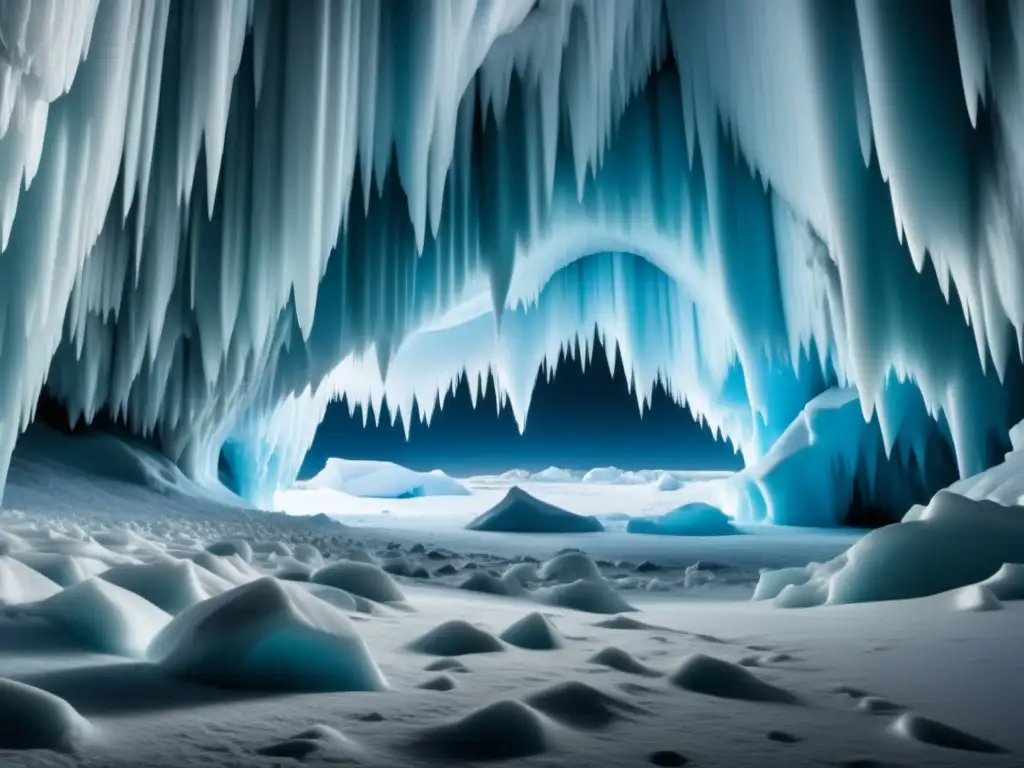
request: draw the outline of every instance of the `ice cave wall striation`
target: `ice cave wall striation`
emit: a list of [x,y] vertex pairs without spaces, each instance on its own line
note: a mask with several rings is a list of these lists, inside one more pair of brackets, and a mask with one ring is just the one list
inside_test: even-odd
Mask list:
[[407,415],[415,398],[427,419],[455,377],[492,370],[523,425],[535,371],[594,327],[621,346],[641,400],[658,377],[751,460],[766,454],[807,403],[833,384],[852,387],[887,452],[897,445],[922,468],[937,433],[953,447],[958,473],[969,476],[994,462],[1022,411],[1016,381],[1024,352],[1024,147],[1013,130],[1024,119],[1024,6],[1008,1],[775,0],[436,0],[412,3],[362,0],[2,0],[0,21],[0,466],[5,463],[45,387],[75,421],[106,413],[156,441],[191,477],[214,483],[221,449],[241,490],[256,500],[293,478],[329,398],[387,399]]

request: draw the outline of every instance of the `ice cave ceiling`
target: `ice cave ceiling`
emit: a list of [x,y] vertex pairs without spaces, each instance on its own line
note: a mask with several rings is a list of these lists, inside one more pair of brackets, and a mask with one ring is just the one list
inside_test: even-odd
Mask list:
[[852,386],[884,442],[921,467],[937,434],[953,448],[961,475],[984,469],[1004,449],[1008,428],[1024,415],[1019,383],[1024,357],[1024,5],[1010,0],[429,0],[0,0],[0,475],[42,392],[63,402],[72,420],[106,413],[151,438],[196,479],[213,481],[221,453],[254,499],[294,477],[328,401],[338,395],[425,412],[459,375],[493,370],[518,419],[525,418],[537,365],[594,328],[619,345],[641,401],[658,377],[750,459],[763,455],[810,399],[831,385]]

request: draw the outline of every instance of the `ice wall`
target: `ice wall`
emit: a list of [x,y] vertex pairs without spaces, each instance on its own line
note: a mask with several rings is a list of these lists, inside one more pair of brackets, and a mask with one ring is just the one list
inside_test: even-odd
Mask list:
[[105,412],[150,436],[196,480],[214,482],[221,447],[234,475],[254,498],[291,477],[329,398],[344,392],[430,411],[455,376],[493,368],[522,423],[536,366],[594,325],[622,347],[641,398],[658,376],[751,459],[764,454],[809,400],[834,383],[856,389],[863,419],[875,418],[886,450],[912,427],[907,402],[886,384],[909,385],[953,445],[960,474],[972,474],[999,458],[1010,426],[1024,415],[1014,386],[1024,353],[1024,260],[1021,256],[1024,149],[1013,128],[1022,121],[1024,12],[1014,1],[750,0],[347,0],[3,0],[0,11],[0,471],[45,386],[78,419]]

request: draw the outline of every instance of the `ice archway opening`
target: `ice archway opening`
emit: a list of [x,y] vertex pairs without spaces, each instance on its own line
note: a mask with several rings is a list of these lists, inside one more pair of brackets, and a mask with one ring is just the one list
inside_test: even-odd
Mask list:
[[[43,3],[9,0],[0,11],[0,235],[0,470],[45,390],[76,421],[104,414],[154,442],[194,478],[214,484],[222,454],[253,497],[288,477],[328,394],[346,364],[356,390],[368,352],[397,388],[396,358],[408,340],[441,324],[470,333],[457,314],[482,303],[498,308],[502,327],[533,353],[572,336],[572,328],[531,338],[515,309],[549,285],[566,285],[533,316],[554,318],[599,283],[603,256],[560,271],[567,262],[598,251],[639,253],[657,267],[599,325],[631,349],[639,390],[691,352],[651,327],[647,300],[670,278],[697,300],[694,352],[706,387],[684,387],[680,371],[669,374],[690,403],[752,457],[767,452],[792,419],[829,382],[854,389],[862,423],[875,425],[883,454],[910,457],[923,467],[936,436],[953,450],[957,473],[970,476],[998,459],[1023,411],[1019,385],[1024,332],[1019,125],[1024,108],[1019,42],[1024,19],[1016,4],[839,2],[635,0],[424,2],[289,2],[270,0]],[[529,395],[508,370],[509,398],[524,419]],[[420,396],[415,380],[401,386],[405,398]],[[700,323],[706,300],[718,321]],[[673,348],[653,351],[655,337]]]

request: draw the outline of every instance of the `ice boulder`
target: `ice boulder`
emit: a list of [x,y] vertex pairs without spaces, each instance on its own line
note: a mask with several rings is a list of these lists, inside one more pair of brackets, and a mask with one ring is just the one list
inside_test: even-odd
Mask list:
[[602,729],[631,714],[639,714],[645,711],[622,698],[608,693],[578,680],[571,680],[557,683],[525,697],[525,703],[564,725],[582,729]]
[[22,538],[16,534],[9,531],[0,530],[0,556],[8,555],[13,552],[25,551],[30,548],[28,543]]
[[421,653],[442,656],[454,656],[484,653],[500,652],[505,650],[500,640],[485,630],[479,628],[463,620],[449,620],[435,627],[409,644],[409,649]]
[[469,495],[469,491],[460,483],[438,470],[427,472],[418,472],[390,462],[380,461],[355,461],[333,458],[328,460],[325,468],[313,478],[296,484],[295,488],[313,490],[324,489],[342,492],[352,496],[371,498],[411,498],[431,496]]
[[673,491],[678,490],[683,487],[684,483],[669,472],[663,472],[657,481],[657,489],[660,491]]
[[238,556],[247,563],[251,563],[253,558],[253,548],[247,541],[235,538],[216,542],[206,547],[206,551],[214,555],[223,557]]
[[699,653],[688,655],[679,666],[669,677],[669,681],[672,685],[693,692],[723,698],[750,701],[793,704],[798,702],[797,697],[785,690],[762,680],[743,666],[714,657]]
[[603,526],[595,517],[579,515],[535,498],[519,487],[515,485],[498,504],[482,514],[467,525],[467,529],[483,531],[513,533],[587,533],[604,531]]
[[586,612],[604,614],[614,614],[636,610],[603,581],[581,579],[568,584],[561,584],[533,591],[534,600],[546,604]]
[[543,753],[552,748],[554,724],[534,709],[518,701],[508,699],[496,702],[474,711],[458,721],[431,728],[423,732],[410,746],[417,756],[424,755],[434,758],[452,761],[492,761],[526,757]]
[[308,543],[303,542],[295,545],[292,551],[292,557],[300,562],[305,563],[314,567],[321,567],[325,561],[319,549]]
[[576,551],[564,552],[545,562],[540,568],[538,574],[541,580],[547,581],[572,582],[580,579],[602,581],[602,575],[596,563],[584,552]]
[[10,556],[0,556],[0,605],[15,605],[28,602],[33,602],[47,598],[59,592],[61,588],[58,584],[27,565]]
[[340,561],[326,566],[315,572],[311,577],[312,582],[335,587],[378,603],[403,602],[405,597],[398,585],[388,574],[379,567],[371,564],[351,561]]
[[195,604],[232,588],[234,584],[224,579],[188,560],[165,559],[145,564],[133,564],[116,566],[105,571],[99,578],[135,593],[170,614],[177,614]]
[[735,534],[739,532],[733,525],[730,518],[717,508],[702,502],[695,502],[686,504],[659,517],[651,518],[633,518],[626,526],[627,533],[683,536],[715,536]]
[[387,690],[387,683],[361,638],[343,613],[297,586],[271,578],[263,578],[223,593],[180,614],[153,640],[148,657],[181,678],[208,685],[227,688],[310,692]]
[[62,627],[83,642],[88,649],[95,652],[138,658],[144,657],[150,642],[172,619],[167,613],[136,594],[121,587],[98,578],[90,578],[42,601],[25,607],[26,612],[46,619]]
[[500,635],[501,639],[510,645],[529,650],[554,650],[564,647],[564,642],[558,631],[549,619],[541,613],[533,612],[512,624]]
[[66,701],[46,691],[12,680],[0,679],[0,750],[48,750],[64,752],[71,752],[94,733],[93,726]]

